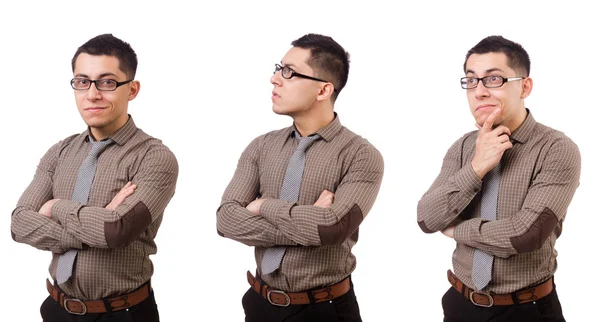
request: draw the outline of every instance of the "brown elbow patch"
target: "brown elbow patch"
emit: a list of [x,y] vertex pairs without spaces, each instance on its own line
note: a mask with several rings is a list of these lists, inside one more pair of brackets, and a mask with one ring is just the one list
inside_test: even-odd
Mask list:
[[16,237],[15,233],[11,231],[11,234],[13,241],[16,241]]
[[518,253],[525,253],[534,251],[541,248],[542,245],[552,232],[558,223],[558,220],[553,212],[549,208],[545,208],[527,231],[523,235],[510,238],[511,243]]
[[421,228],[423,232],[428,233],[433,233],[436,231],[429,230],[426,226],[424,221],[419,221],[418,224],[420,228]]
[[218,235],[222,237],[226,237],[225,236],[221,231],[217,230]]
[[339,222],[330,226],[318,226],[318,231],[322,246],[323,245],[338,245],[345,241],[348,237],[354,233],[358,228],[363,219],[363,214],[359,206],[355,204]]
[[147,207],[140,201],[128,212],[115,222],[108,222],[104,224],[106,241],[109,248],[121,248],[128,245],[145,231],[151,222],[151,216]]

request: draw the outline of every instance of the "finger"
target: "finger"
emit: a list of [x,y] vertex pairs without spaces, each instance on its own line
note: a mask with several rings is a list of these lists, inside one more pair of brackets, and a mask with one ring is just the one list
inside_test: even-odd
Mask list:
[[496,108],[486,119],[483,124],[482,128],[483,132],[490,132],[493,125],[495,120],[500,111],[500,108]]
[[324,198],[328,195],[326,194],[330,191],[324,190],[323,190],[319,197],[319,199]]
[[510,141],[510,139],[508,135],[504,134],[505,135],[502,135],[498,137],[499,143],[504,143]]
[[497,136],[501,136],[503,134],[511,135],[511,132],[509,128],[503,125],[499,125],[492,131],[490,132]]
[[126,185],[121,189],[125,189],[131,186],[132,184],[132,182],[130,181],[126,183]]
[[510,141],[506,141],[508,142],[502,143],[499,147],[499,148],[502,152],[502,153],[507,150],[512,148],[513,146],[513,145]]
[[124,192],[122,196],[123,200],[134,193],[134,190],[129,190],[125,192]]
[[475,122],[475,125],[479,131],[480,130],[482,129],[482,126],[476,123]]

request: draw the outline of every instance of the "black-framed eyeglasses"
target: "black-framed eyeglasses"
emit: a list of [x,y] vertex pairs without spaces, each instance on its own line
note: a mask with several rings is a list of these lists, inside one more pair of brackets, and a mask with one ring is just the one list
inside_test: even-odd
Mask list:
[[[278,64],[275,64],[275,69],[273,73],[275,74],[276,72],[281,71],[281,73],[282,77],[286,79],[290,79],[294,77],[299,77],[316,81],[328,83],[332,83],[331,82],[321,79],[310,76],[295,72],[294,70],[287,66],[282,66]],[[334,91],[337,92],[337,89],[334,88]]]
[[517,77],[507,78],[500,76],[487,76],[482,78],[472,77],[465,77],[461,78],[461,87],[464,89],[475,89],[478,85],[479,81],[482,81],[484,87],[489,88],[497,88],[503,86],[504,83],[519,80],[525,79],[527,77]]
[[89,90],[93,82],[99,91],[114,91],[119,87],[126,84],[131,82],[133,79],[121,82],[117,82],[116,80],[110,79],[106,79],[92,80],[85,78],[73,78],[71,81],[71,85],[73,89],[78,90]]

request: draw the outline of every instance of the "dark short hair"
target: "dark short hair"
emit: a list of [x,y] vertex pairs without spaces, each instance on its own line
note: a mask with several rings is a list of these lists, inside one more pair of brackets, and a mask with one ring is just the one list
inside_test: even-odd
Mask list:
[[333,84],[336,90],[331,97],[334,102],[337,97],[346,84],[349,72],[349,53],[340,45],[330,37],[318,34],[307,34],[291,42],[291,46],[310,50],[310,58],[306,63],[315,71],[316,77],[327,80]]
[[137,66],[137,55],[128,43],[123,41],[120,39],[115,37],[111,34],[102,34],[91,39],[81,46],[78,49],[72,59],[72,70],[74,71],[77,58],[82,53],[97,56],[103,56],[103,55],[116,57],[119,61],[119,69],[124,72],[129,79],[134,79],[135,77]]
[[522,46],[517,43],[504,38],[501,36],[488,36],[479,42],[479,43],[469,50],[466,56],[463,68],[466,74],[466,65],[468,58],[473,54],[502,53],[506,54],[508,66],[515,70],[521,76],[528,77],[530,72],[530,59],[528,54]]

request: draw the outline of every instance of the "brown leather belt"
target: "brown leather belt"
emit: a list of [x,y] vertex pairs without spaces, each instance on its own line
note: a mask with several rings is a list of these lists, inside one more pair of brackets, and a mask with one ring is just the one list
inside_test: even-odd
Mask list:
[[46,279],[46,285],[51,297],[56,301],[69,313],[77,315],[84,315],[88,313],[102,313],[123,310],[136,305],[145,300],[150,294],[151,290],[150,281],[144,284],[140,287],[132,292],[111,298],[107,298],[100,300],[93,300],[85,301],[73,298],[70,298],[56,286]]
[[447,276],[449,281],[454,288],[468,299],[475,305],[485,307],[520,304],[531,302],[541,299],[551,293],[553,289],[553,277],[540,284],[508,294],[498,294],[479,292],[469,288],[464,284],[448,269]]
[[247,275],[248,281],[252,289],[258,293],[264,298],[268,300],[272,305],[279,306],[285,306],[301,304],[307,304],[324,302],[341,296],[347,293],[350,289],[350,278],[348,277],[341,281],[333,285],[324,288],[294,293],[287,293],[283,291],[273,289],[267,285],[257,276],[256,279],[248,270]]

